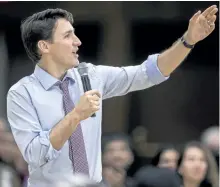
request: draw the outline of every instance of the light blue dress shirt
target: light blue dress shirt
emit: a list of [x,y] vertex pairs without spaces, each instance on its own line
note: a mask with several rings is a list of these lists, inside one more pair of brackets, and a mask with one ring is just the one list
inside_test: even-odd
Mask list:
[[[52,128],[60,121],[64,118],[65,114],[63,108],[62,97],[62,93],[58,86],[59,80],[55,78],[36,65],[34,73],[21,79],[14,85],[10,89],[7,96],[7,116],[16,142],[24,158],[29,166],[29,174],[28,187],[48,187],[51,183],[59,180],[63,180],[64,174],[69,175],[73,173],[72,166],[69,156],[69,151],[68,142],[58,151],[53,148],[49,140],[49,134]],[[165,81],[169,77],[164,77],[158,68],[157,63],[158,53],[150,56],[142,64],[135,66],[122,67],[98,66],[88,63],[89,75],[91,83],[92,89],[97,89],[101,94],[103,99],[124,95],[133,91],[145,89]],[[90,178],[98,182],[102,180],[101,145],[101,135],[102,103],[100,109],[96,114],[96,118],[89,118],[81,122],[87,156],[89,167]],[[69,89],[72,99],[75,104],[84,93],[81,79],[76,68],[67,71],[66,77],[70,77]]]

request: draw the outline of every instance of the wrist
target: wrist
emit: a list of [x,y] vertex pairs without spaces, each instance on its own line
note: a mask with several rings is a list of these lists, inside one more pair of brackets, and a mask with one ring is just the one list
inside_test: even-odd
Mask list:
[[183,36],[183,37],[187,44],[191,45],[195,45],[197,43],[193,41],[189,35],[187,31]]
[[77,126],[80,122],[81,120],[80,113],[74,108],[70,114],[71,123],[73,127],[77,127]]
[[190,50],[194,48],[195,44],[196,43],[192,41],[187,33],[187,31],[180,39],[181,42],[185,48],[190,49]]
[[75,107],[72,111],[72,116],[73,120],[79,123],[80,123],[81,119],[82,121],[81,117],[82,119],[81,115],[81,111],[79,109]]

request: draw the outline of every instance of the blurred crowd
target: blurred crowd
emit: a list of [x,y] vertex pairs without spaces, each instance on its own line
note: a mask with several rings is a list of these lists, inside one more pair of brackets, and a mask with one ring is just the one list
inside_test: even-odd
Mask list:
[[[169,145],[160,145],[154,156],[138,163],[142,164],[137,164],[136,160],[141,159],[136,155],[133,142],[128,135],[121,133],[113,133],[103,134],[102,141],[103,180],[102,184],[97,184],[86,177],[80,175],[70,176],[66,176],[67,180],[63,181],[57,181],[57,184],[54,184],[55,187],[85,187],[94,186],[121,187],[175,187],[179,186],[186,187],[219,187],[219,175],[218,171],[219,165],[219,126],[211,126],[202,133],[200,141],[195,141],[189,142],[183,146]],[[28,171],[27,163],[23,159],[21,154],[14,140],[8,124],[6,120],[0,118],[0,187],[27,187]]]

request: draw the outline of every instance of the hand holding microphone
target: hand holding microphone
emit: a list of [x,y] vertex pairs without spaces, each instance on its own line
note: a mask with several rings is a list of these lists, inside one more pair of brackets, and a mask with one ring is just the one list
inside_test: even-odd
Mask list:
[[85,93],[80,99],[78,104],[75,107],[75,111],[80,114],[80,120],[84,120],[88,118],[89,117],[96,117],[95,112],[99,110],[100,101],[99,101],[101,96],[98,90],[92,90],[91,87],[90,81],[88,75],[88,68],[86,65],[86,63],[80,63],[78,67],[78,71],[81,77],[82,82],[84,91]]

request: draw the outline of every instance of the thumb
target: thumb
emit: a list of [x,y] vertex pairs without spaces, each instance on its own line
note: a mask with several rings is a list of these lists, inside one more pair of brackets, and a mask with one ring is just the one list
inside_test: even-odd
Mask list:
[[201,13],[200,9],[198,12],[196,12],[190,20],[191,21],[193,22],[197,20]]

